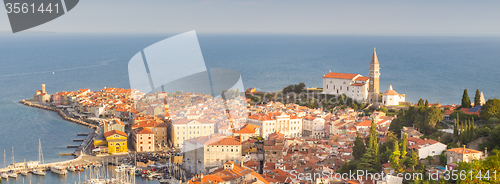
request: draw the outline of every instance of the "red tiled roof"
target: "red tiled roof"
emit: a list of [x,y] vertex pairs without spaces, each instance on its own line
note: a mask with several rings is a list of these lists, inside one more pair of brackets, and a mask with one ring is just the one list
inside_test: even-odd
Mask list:
[[116,130],[111,130],[113,131],[109,131],[105,133],[104,132],[104,137],[108,137],[115,134],[118,134],[126,137],[128,135],[124,132]]
[[354,80],[359,81],[366,81],[370,79],[370,77],[358,77]]
[[355,74],[341,73],[337,73],[331,72],[323,76],[323,78],[330,78],[347,79],[352,79],[359,75],[360,74]]
[[208,144],[211,145],[241,145],[241,142],[237,139],[230,137],[226,137],[224,138],[223,138],[217,141],[213,141],[215,142]]

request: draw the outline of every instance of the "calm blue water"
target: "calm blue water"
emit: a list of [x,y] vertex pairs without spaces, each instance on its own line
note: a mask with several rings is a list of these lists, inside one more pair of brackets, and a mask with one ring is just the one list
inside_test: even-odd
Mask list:
[[[384,92],[391,83],[396,91],[405,94],[408,101],[415,102],[420,98],[428,99],[432,103],[438,101],[443,104],[460,103],[463,89],[468,88],[471,99],[476,88],[482,90],[486,98],[498,98],[500,90],[498,72],[500,65],[500,37],[432,37],[390,36],[317,36],[237,35],[199,35],[199,42],[208,68],[233,68],[241,73],[245,87],[255,87],[261,90],[278,91],[287,85],[304,81],[308,87],[322,87],[322,76],[330,70],[336,72],[357,73],[367,76],[373,47],[376,47],[381,69],[380,88]],[[128,88],[127,63],[132,56],[143,48],[172,35],[166,34],[135,35],[127,34],[70,34],[47,33],[43,34],[0,34],[0,125],[0,166],[4,165],[1,151],[6,150],[7,164],[12,162],[11,148],[15,147],[15,162],[38,159],[38,139],[41,139],[46,162],[65,160],[72,157],[60,157],[58,153],[70,153],[75,150],[66,148],[67,145],[76,145],[72,140],[78,138],[76,133],[88,133],[89,129],[63,120],[55,113],[27,107],[17,102],[24,98],[31,98],[36,90],[41,88],[40,84],[45,83],[49,93],[87,88],[97,90],[105,87],[115,87]],[[48,175],[42,183],[58,182],[57,177]],[[73,183],[78,176],[69,176],[62,182]],[[23,179],[16,179],[17,184]]]

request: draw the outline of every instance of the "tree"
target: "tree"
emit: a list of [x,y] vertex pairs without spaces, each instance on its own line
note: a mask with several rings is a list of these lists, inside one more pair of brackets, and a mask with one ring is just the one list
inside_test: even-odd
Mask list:
[[459,135],[459,125],[458,118],[454,120],[454,139],[458,139]]
[[485,104],[481,107],[480,116],[482,119],[487,120],[488,120],[493,117],[497,118],[500,117],[500,99],[494,98],[495,99],[491,99],[487,100]]
[[475,93],[474,101],[474,105],[476,106],[481,105],[480,91],[477,89]]
[[376,128],[374,119],[372,119],[372,122],[369,133],[368,146],[359,163],[358,167],[367,170],[368,172],[375,173],[381,170],[381,165],[378,156],[379,147],[378,143],[377,136]]
[[397,173],[401,173],[402,169],[400,164],[399,161],[401,154],[399,150],[399,146],[398,141],[395,141],[394,146],[394,151],[392,153],[390,157],[391,168],[393,168]]
[[415,170],[415,166],[417,166],[419,162],[419,160],[416,152],[412,150],[410,159],[409,160],[409,166],[412,167],[412,170]]
[[471,107],[471,103],[468,95],[467,89],[465,89],[463,93],[462,102],[461,107],[464,108],[469,108]]
[[427,107],[429,107],[429,103],[427,99],[426,98],[424,106]]
[[407,152],[407,135],[408,134],[404,133],[402,145],[402,151],[401,158],[404,160],[406,158]]
[[355,159],[359,159],[364,155],[365,151],[366,150],[365,145],[362,138],[361,139],[360,134],[358,131],[357,136],[354,142],[353,150],[352,152]]
[[419,99],[419,102],[418,100],[417,106],[419,106],[419,107],[424,105],[424,103],[423,99]]
[[[463,170],[467,171],[467,175],[469,176],[469,171],[471,176],[479,176],[478,174],[481,173],[480,175],[481,177],[458,177],[456,183],[460,184],[479,183],[477,184],[490,183],[500,183],[500,177],[495,177],[495,173],[500,173],[500,167],[498,167],[500,164],[500,154],[498,150],[493,150],[491,155],[484,160],[473,160],[470,162],[462,162],[458,163],[458,169],[459,171]],[[485,178],[487,172],[488,174],[487,178]]]
[[469,141],[470,143],[469,134],[470,132],[469,131],[468,120],[466,120],[462,123],[464,124],[464,129],[463,127],[464,131],[464,144],[468,143]]

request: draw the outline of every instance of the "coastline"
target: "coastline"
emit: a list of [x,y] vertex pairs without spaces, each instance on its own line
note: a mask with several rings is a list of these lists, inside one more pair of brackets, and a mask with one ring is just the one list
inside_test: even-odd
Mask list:
[[88,134],[88,135],[84,140],[72,154],[75,158],[79,158],[88,148],[91,144],[93,138],[97,135],[98,135],[99,126],[92,124],[86,122],[81,120],[72,118],[67,116],[62,110],[54,107],[43,105],[37,104],[39,103],[34,103],[28,100],[23,99],[19,102],[22,104],[32,107],[48,110],[56,112],[62,119],[85,126],[94,130],[93,132]]

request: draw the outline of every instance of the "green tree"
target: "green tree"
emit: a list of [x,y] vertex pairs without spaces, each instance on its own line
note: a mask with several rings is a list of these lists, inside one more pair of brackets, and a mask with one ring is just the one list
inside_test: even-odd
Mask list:
[[420,106],[418,107],[423,106],[425,105],[423,99],[419,99],[418,104],[417,102],[417,106]]
[[[498,150],[493,150],[491,155],[484,160],[473,160],[470,162],[462,162],[458,163],[458,167],[457,170],[463,170],[467,171],[467,176],[469,176],[469,172],[474,177],[459,177],[456,183],[461,184],[478,183],[476,184],[493,183],[500,183],[500,177],[495,177],[495,173],[500,173],[500,167],[498,167],[500,164],[500,154]],[[476,177],[480,172],[482,177]],[[488,173],[488,178],[485,178],[486,173]]]
[[481,104],[480,91],[477,89],[475,93],[474,101],[474,105],[476,106]]
[[490,118],[495,117],[497,118],[500,117],[500,99],[494,98],[495,99],[490,99],[486,101],[486,102],[482,107],[480,113],[480,117],[485,120],[489,120]]
[[407,135],[408,134],[404,133],[402,145],[402,149],[401,158],[404,160],[406,158],[407,152]]
[[464,131],[463,127],[464,128],[463,122],[460,127],[460,143],[463,144],[465,143]]
[[459,134],[459,124],[458,119],[455,119],[454,122],[454,139],[458,140]]
[[395,141],[394,145],[394,149],[390,157],[391,168],[393,168],[397,173],[401,173],[402,169],[400,164],[399,161],[401,154],[399,150],[399,146],[398,141]]
[[364,154],[360,160],[360,163],[358,164],[358,168],[362,168],[368,172],[372,173],[376,173],[380,171],[379,170],[378,168],[380,164],[377,158],[375,149],[373,148],[367,148],[366,152]]
[[425,107],[429,107],[429,103],[427,99],[426,98],[424,105]]
[[466,88],[463,93],[462,102],[461,107],[464,108],[470,108],[471,106],[470,97],[469,99],[468,93]]
[[380,171],[381,167],[381,165],[378,156],[379,147],[378,142],[376,128],[374,119],[372,119],[372,122],[369,133],[368,146],[359,163],[358,167],[366,170],[369,172],[374,173]]
[[361,139],[360,134],[358,131],[357,136],[354,142],[353,150],[352,152],[355,159],[362,159],[360,158],[364,155],[366,148],[362,138]]
[[412,150],[410,159],[409,160],[409,166],[413,169],[411,170],[415,170],[415,166],[416,166],[419,164],[419,160],[416,152]]

